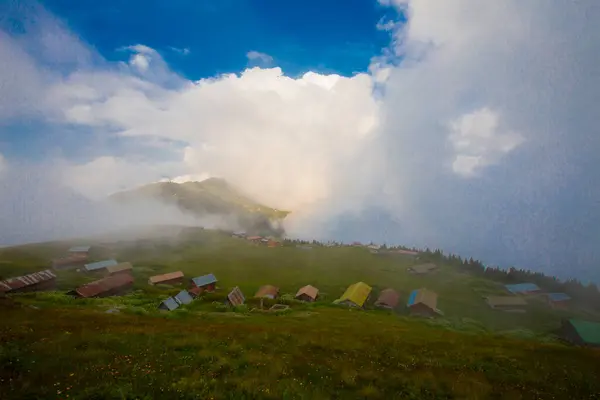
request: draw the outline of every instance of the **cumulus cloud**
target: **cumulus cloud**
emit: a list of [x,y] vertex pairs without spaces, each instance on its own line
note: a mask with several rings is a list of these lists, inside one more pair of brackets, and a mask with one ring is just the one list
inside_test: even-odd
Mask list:
[[[592,23],[600,11],[593,1],[580,1],[576,7],[558,7],[542,1],[508,1],[491,4],[465,0],[439,2],[427,0],[390,1],[407,15],[408,23],[393,34],[392,52],[402,60],[388,78],[382,112],[386,117],[381,125],[389,164],[385,179],[396,180],[395,193],[386,209],[403,221],[396,237],[419,243],[432,243],[450,250],[473,254],[491,262],[512,263],[563,274],[594,263],[593,244],[588,235],[597,231],[586,220],[600,214],[599,206],[591,201],[590,192],[598,192],[588,184],[597,178],[598,155],[588,150],[600,146],[593,117],[597,109],[593,100],[600,92],[595,56],[590,50],[600,43],[600,30]],[[400,179],[392,178],[392,171],[402,171]],[[477,175],[476,179],[463,180],[465,175]],[[453,177],[448,171],[463,171]],[[578,194],[566,196],[564,191]]]
[[249,61],[252,62],[258,63],[267,66],[272,64],[273,62],[273,57],[265,53],[260,52],[256,51],[249,51],[246,55]]
[[484,108],[462,116],[449,124],[450,133],[449,138],[456,152],[456,156],[452,165],[454,172],[464,176],[472,176],[480,169],[488,165],[498,162],[503,155],[508,153],[522,143],[522,137],[518,134],[509,132],[505,133],[498,132],[499,122],[499,116],[488,108]]
[[[102,135],[137,138],[146,144],[157,140],[178,141],[185,144],[166,162],[139,158],[108,155],[77,165],[63,165],[65,182],[85,195],[96,198],[112,191],[157,180],[166,175],[181,180],[179,176],[224,176],[262,201],[277,207],[294,209],[320,198],[326,198],[335,184],[338,165],[356,154],[360,149],[362,140],[372,133],[377,121],[377,102],[370,96],[372,80],[366,75],[347,78],[334,75],[324,76],[310,72],[297,79],[285,77],[280,68],[266,69],[254,68],[237,75],[233,74],[189,83],[180,88],[168,89],[161,85],[126,74],[92,71],[79,71],[44,88],[58,106],[56,118],[67,124],[93,128]],[[158,57],[157,53],[137,45],[133,50]],[[320,110],[328,106],[329,115],[322,115]],[[294,181],[293,187],[284,183]]]
[[[168,178],[181,181],[210,176],[224,177],[261,202],[293,210],[288,227],[292,233],[310,237],[389,242],[442,248],[501,264],[515,263],[525,267],[598,279],[598,269],[588,267],[600,256],[594,238],[598,236],[600,187],[597,182],[599,137],[595,133],[600,86],[595,49],[600,41],[600,31],[593,22],[600,16],[594,1],[580,1],[576,7],[559,7],[542,0],[484,3],[474,0],[379,0],[384,5],[396,7],[408,18],[406,24],[379,24],[390,32],[390,47],[374,58],[368,72],[349,77],[310,72],[296,78],[287,77],[280,68],[249,68],[237,74],[227,74],[192,82],[174,74],[158,51],[139,44],[124,49],[132,54],[127,62],[112,64],[102,60],[90,64],[91,53],[83,43],[82,57],[62,55],[78,65],[67,73],[55,74],[16,36],[2,32],[0,50],[11,57],[0,57],[5,66],[0,72],[2,82],[22,82],[0,100],[0,105],[17,105],[0,109],[0,119],[22,117],[25,109],[37,109],[36,118],[59,125],[75,126],[118,142],[127,139],[138,145],[84,160],[64,160],[59,166],[62,183],[89,197],[97,198],[123,188]],[[250,51],[249,61],[273,63],[271,57]]]

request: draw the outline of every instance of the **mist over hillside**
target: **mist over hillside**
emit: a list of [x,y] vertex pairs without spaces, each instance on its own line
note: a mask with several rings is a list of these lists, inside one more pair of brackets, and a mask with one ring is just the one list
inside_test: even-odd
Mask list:
[[61,183],[50,174],[36,173],[25,169],[18,171],[11,171],[11,175],[0,180],[1,201],[0,206],[0,246],[6,246],[45,241],[79,237],[85,237],[137,227],[163,225],[203,226],[208,228],[241,229],[236,220],[226,213],[217,213],[211,208],[205,213],[196,213],[184,212],[175,204],[161,201],[151,196],[136,196],[134,202],[120,202],[113,199],[93,200],[79,194]]
[[168,182],[159,182],[146,185],[127,191],[118,192],[109,197],[110,203],[125,206],[133,205],[148,201],[155,202],[177,209],[182,213],[194,218],[219,217],[230,229],[239,229],[263,235],[281,235],[285,232],[281,223],[288,213],[287,211],[277,210],[258,203],[240,192],[223,179],[215,178],[210,178],[200,182],[195,181],[182,183]]

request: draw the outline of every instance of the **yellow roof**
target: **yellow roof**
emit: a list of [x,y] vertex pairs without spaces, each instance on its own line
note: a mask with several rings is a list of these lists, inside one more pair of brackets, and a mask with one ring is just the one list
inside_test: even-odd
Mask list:
[[371,287],[363,282],[359,282],[352,285],[350,285],[343,295],[336,302],[350,301],[360,307],[362,307],[367,299],[372,289]]

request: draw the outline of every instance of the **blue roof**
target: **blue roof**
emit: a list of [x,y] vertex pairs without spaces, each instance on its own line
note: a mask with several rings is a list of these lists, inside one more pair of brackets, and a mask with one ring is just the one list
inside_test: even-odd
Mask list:
[[530,283],[519,283],[521,284],[505,285],[505,286],[510,292],[515,293],[520,293],[534,291],[539,291],[540,289],[536,284]]
[[179,303],[172,297],[170,297],[162,302],[160,306],[164,305],[170,311],[177,309],[179,307]]
[[188,304],[192,302],[194,300],[193,299],[189,293],[185,290],[183,290],[175,296],[175,300],[180,304]]
[[418,288],[417,290],[413,290],[410,295],[409,298],[407,305],[408,306],[410,306],[415,303],[414,302],[418,292]]
[[87,252],[90,250],[91,246],[74,246],[69,249],[68,252]]
[[217,281],[216,277],[212,274],[202,276],[191,279],[196,286],[200,287],[214,283],[218,282]]
[[550,300],[555,301],[559,301],[570,300],[571,298],[570,296],[564,293],[548,293],[548,296]]
[[112,259],[108,260],[106,260],[92,263],[88,264],[85,264],[85,269],[89,271],[91,271],[105,268],[111,266],[117,265],[118,263],[116,260]]

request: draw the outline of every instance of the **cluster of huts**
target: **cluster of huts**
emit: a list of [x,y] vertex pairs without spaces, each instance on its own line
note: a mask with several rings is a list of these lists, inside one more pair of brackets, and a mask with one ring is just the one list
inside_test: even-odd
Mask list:
[[[209,274],[190,280],[191,285],[189,289],[183,290],[175,296],[168,298],[161,302],[158,308],[170,311],[189,303],[203,292],[215,292],[217,280],[213,274]],[[437,307],[437,294],[427,289],[416,289],[410,294],[407,305],[411,315],[434,316],[444,314]],[[372,287],[363,282],[358,282],[349,286],[340,298],[332,303],[353,307],[362,308],[370,297],[373,291]],[[396,309],[400,302],[400,295],[394,290],[389,288],[381,291],[374,304],[377,308]],[[319,289],[311,285],[307,285],[298,289],[294,297],[298,300],[306,302],[315,302],[319,296]],[[272,285],[262,285],[255,294],[253,298],[276,299],[280,296],[280,289]],[[234,287],[227,296],[227,303],[234,306],[245,304],[246,298],[239,287]],[[173,276],[164,276],[149,278],[153,282],[167,278],[173,283]]]
[[269,247],[277,247],[281,246],[281,242],[273,237],[266,237],[255,235],[248,235],[242,231],[238,231],[231,234],[232,237],[244,239],[252,243],[259,245],[263,245]]
[[[66,255],[52,261],[53,270],[76,269],[94,274],[102,274],[101,278],[81,286],[69,292],[73,296],[85,298],[103,297],[123,294],[131,288],[134,282],[133,267],[130,262],[119,262],[113,259],[88,263],[91,246],[76,246],[69,249]],[[571,297],[564,293],[545,293],[536,285],[529,282],[504,286],[509,293],[505,295],[486,296],[485,301],[492,309],[514,312],[525,312],[529,297],[542,298],[554,308],[566,308]],[[55,289],[57,274],[52,270],[48,269],[41,271],[0,281],[0,294],[49,290]],[[217,279],[213,273],[189,279],[189,287],[160,302],[158,309],[171,311],[190,303],[205,292],[210,293],[217,290]],[[576,319],[563,320],[561,327],[557,332],[560,337],[573,343],[600,346],[600,324]],[[444,314],[437,307],[438,295],[429,289],[421,288],[412,291],[407,298],[406,307],[411,315],[432,317]],[[334,300],[334,304],[363,308],[372,295],[374,288],[363,282],[358,282],[349,286],[339,299]],[[399,293],[390,287],[380,291],[374,303],[374,307],[395,310],[400,305],[401,297]],[[175,285],[183,284],[186,280],[183,272],[177,271],[151,277],[147,280],[149,285],[158,285],[162,284]],[[319,289],[311,285],[300,287],[295,295],[295,299],[306,302],[313,302],[319,299]],[[281,289],[272,285],[263,285],[255,293],[254,298],[269,299],[278,299]],[[243,305],[247,300],[239,287],[235,287],[228,293],[226,302],[233,306]],[[435,264],[428,263],[409,267],[408,272],[418,275],[428,274],[439,270]],[[236,237],[271,246],[271,239],[234,233]],[[411,253],[407,250],[392,250],[396,252]]]
[[547,304],[556,309],[567,309],[571,296],[564,293],[545,293],[536,285],[532,283],[520,283],[518,284],[504,285],[509,294],[498,296],[489,296],[485,297],[486,303],[493,309],[510,312],[525,313],[528,305],[528,298],[535,298],[544,300]]
[[[437,301],[438,297],[436,293],[425,288],[420,288],[412,291],[409,296],[406,306],[410,314],[431,317],[444,314],[437,308]],[[346,305],[354,307],[363,307],[372,294],[372,287],[363,282],[359,282],[349,286],[341,297],[333,302],[335,304]],[[389,309],[396,309],[400,303],[400,294],[392,288],[388,288],[381,291],[374,304],[375,307]]]
[[[159,304],[158,308],[164,310],[171,311],[176,309],[183,305],[189,304],[196,298],[205,292],[214,292],[216,289],[217,280],[213,273],[201,276],[190,279],[190,287],[186,290],[182,290],[176,295],[168,298],[164,300]],[[184,274],[180,271],[157,276],[149,277],[149,284],[155,285],[158,284],[167,284],[174,285],[183,283],[184,279]]]

